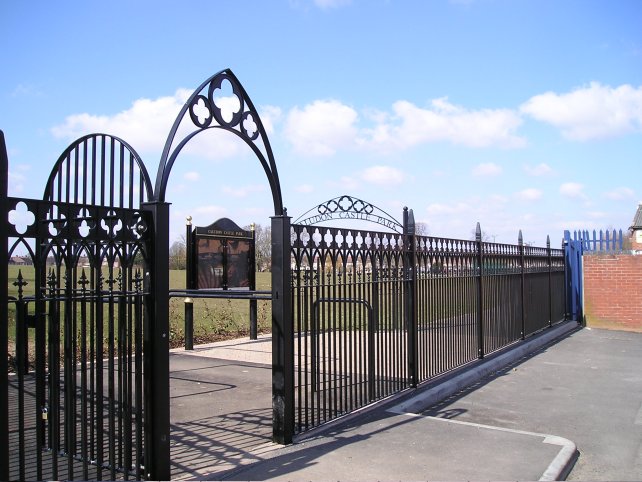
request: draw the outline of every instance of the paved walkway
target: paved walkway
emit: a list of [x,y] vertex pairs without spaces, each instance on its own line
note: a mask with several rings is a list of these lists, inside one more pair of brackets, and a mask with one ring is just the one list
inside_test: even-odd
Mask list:
[[[394,406],[380,407],[334,425],[311,438],[285,448],[270,443],[270,380],[268,339],[246,343],[247,353],[225,361],[220,358],[224,349],[229,357],[240,349],[218,344],[189,354],[174,351],[172,358],[172,453],[182,455],[176,459],[172,477],[239,480],[421,480],[538,480],[551,480],[569,475],[570,480],[642,480],[642,333],[582,329],[566,335],[561,340],[519,360],[497,360],[499,365],[475,369],[430,390],[419,391]],[[203,384],[202,391],[192,396],[185,384]],[[455,391],[448,399],[437,403],[436,399]],[[474,373],[487,376],[474,383]],[[472,382],[472,387],[457,391]],[[231,397],[219,397],[228,391]]]

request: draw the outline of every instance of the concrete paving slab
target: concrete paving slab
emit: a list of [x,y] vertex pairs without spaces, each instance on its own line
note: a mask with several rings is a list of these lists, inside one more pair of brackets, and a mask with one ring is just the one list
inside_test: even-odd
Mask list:
[[283,450],[274,457],[227,476],[225,480],[539,480],[560,451],[560,445],[548,443],[545,436],[489,428],[464,424],[448,424],[438,419],[415,415],[380,412],[357,423],[353,423],[320,437]]
[[428,416],[447,416],[453,420],[469,423],[476,423],[510,429],[551,433],[573,441],[579,449],[580,456],[569,476],[568,480],[642,480],[642,426],[639,422],[642,417],[642,372],[639,367],[642,356],[642,334],[638,333],[585,329],[577,332],[529,357],[520,360],[479,383],[422,413]]
[[182,348],[171,349],[171,353],[178,353],[191,356],[248,362],[260,364],[271,365],[272,361],[272,340],[271,335],[259,335],[256,340],[251,340],[246,338],[229,340],[194,346],[194,350],[186,350]]
[[271,394],[271,366],[235,360],[224,360],[176,352],[170,355],[170,395],[172,479],[206,478],[213,473],[229,470],[261,459],[261,454],[281,446],[271,443],[272,425]]
[[[180,434],[171,447],[183,456],[174,465],[179,478],[243,480],[368,480],[372,479],[417,480],[550,480],[563,477],[573,464],[577,446],[582,453],[569,477],[573,480],[640,480],[642,476],[642,373],[638,367],[642,354],[642,334],[587,329],[566,334],[559,342],[542,347],[534,357],[517,350],[500,365],[476,372],[478,379],[462,378],[471,388],[459,387],[443,403],[417,393],[394,408],[379,407],[342,421],[294,445],[285,448],[270,443],[269,366],[244,362],[239,349],[216,345],[197,353],[173,353],[172,414],[173,434]],[[214,401],[219,394],[233,394],[242,387],[246,392],[223,402]],[[199,409],[185,403],[191,397],[202,401]],[[192,396],[184,384],[200,383]],[[214,353],[226,354],[228,361],[211,357]],[[262,350],[248,343],[250,353]],[[435,391],[447,397],[444,387]]]

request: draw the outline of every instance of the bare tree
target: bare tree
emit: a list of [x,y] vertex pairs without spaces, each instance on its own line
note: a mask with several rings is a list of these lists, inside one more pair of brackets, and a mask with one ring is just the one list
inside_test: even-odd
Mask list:
[[416,222],[415,225],[415,234],[421,236],[428,236],[430,233],[430,231],[427,223],[423,222]]
[[[481,238],[482,242],[486,242],[486,243],[490,242],[494,242],[496,235],[491,235],[487,234],[483,229],[481,232]],[[476,240],[477,239],[477,235],[476,228],[475,228],[471,230],[471,235],[470,239],[472,240]]]
[[186,269],[186,245],[185,236],[181,235],[171,246],[169,249],[169,265],[170,269],[177,270],[182,270]]
[[[255,233],[256,267],[257,271],[269,271],[271,266],[271,228],[256,224],[254,229]],[[246,226],[244,229],[249,230],[250,226]]]

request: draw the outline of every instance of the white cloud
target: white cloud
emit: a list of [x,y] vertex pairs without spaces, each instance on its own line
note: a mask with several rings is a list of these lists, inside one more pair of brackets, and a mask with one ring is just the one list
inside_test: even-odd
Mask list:
[[352,0],[313,0],[315,5],[316,6],[322,9],[326,9],[339,8],[350,4]]
[[304,193],[310,193],[314,191],[314,187],[312,185],[308,184],[301,184],[303,185],[296,186],[295,189],[297,192]]
[[542,191],[534,188],[527,188],[517,193],[517,197],[521,200],[526,201],[534,201],[540,199],[542,196]]
[[576,89],[569,93],[559,94],[552,92],[547,92],[533,97],[521,106],[521,112],[527,114],[540,121],[547,122],[560,129],[565,137],[572,140],[584,141],[619,136],[642,129],[642,86],[636,88],[627,84],[614,88],[593,81],[589,86]]
[[355,109],[335,100],[317,100],[301,109],[297,107],[291,109],[287,116],[284,134],[298,153],[314,156],[330,156],[340,149],[362,149],[380,152],[393,152],[432,142],[449,142],[475,148],[491,147],[512,148],[523,147],[526,143],[525,139],[514,134],[523,121],[517,113],[508,109],[493,109],[469,110],[451,103],[445,98],[432,100],[431,108],[421,108],[405,100],[395,102],[390,113],[366,109],[362,115],[369,126],[362,125],[360,116]]
[[194,209],[194,213],[198,215],[209,215],[222,216],[227,213],[227,209],[223,207],[215,205],[204,205],[198,207]]
[[328,187],[333,188],[339,188],[343,190],[347,193],[354,192],[358,190],[360,186],[359,184],[353,176],[342,176],[337,180],[332,180],[327,182]]
[[274,133],[275,129],[275,124],[281,120],[282,116],[282,110],[280,107],[267,105],[260,108],[259,113],[264,128],[268,136]]
[[607,218],[608,214],[608,213],[601,211],[587,211],[586,214],[591,218],[596,219],[600,219]]
[[361,178],[365,181],[373,184],[384,185],[399,184],[403,182],[405,176],[404,176],[403,172],[395,168],[387,166],[374,166],[364,170],[361,174]]
[[535,166],[525,165],[524,170],[528,175],[537,177],[549,175],[553,173],[553,169],[546,163],[542,163]]
[[574,198],[583,199],[587,199],[583,191],[584,187],[582,184],[573,182],[568,182],[562,184],[559,189],[560,194],[567,197],[574,199]]
[[633,189],[626,187],[619,187],[611,191],[604,193],[604,196],[609,199],[617,201],[633,199],[635,197],[635,193]]
[[354,144],[357,133],[355,125],[358,119],[358,114],[354,109],[335,100],[317,100],[301,109],[297,107],[291,109],[287,116],[285,128],[285,135],[296,151],[300,153],[315,156],[331,156],[340,148],[347,147]]
[[472,171],[473,176],[483,177],[492,176],[496,176],[502,173],[502,168],[498,165],[494,163],[481,163],[475,167]]
[[8,171],[8,187],[9,195],[18,195],[23,193],[25,188],[25,184],[29,178],[28,172],[31,170],[31,166],[24,164],[19,164],[15,166],[15,167]]
[[239,198],[246,197],[252,193],[261,192],[265,191],[265,185],[250,185],[234,188],[225,185],[222,189],[223,193],[231,196]]
[[392,106],[393,114],[392,118],[398,123],[382,123],[365,131],[368,135],[371,146],[377,149],[391,150],[409,148],[423,143],[444,141],[476,148],[496,146],[507,148],[523,147],[526,141],[514,133],[523,122],[517,113],[508,109],[495,109],[469,110],[451,103],[445,98],[433,99],[431,108],[420,108],[405,100],[396,101]]
[[28,97],[33,98],[39,98],[44,96],[44,92],[37,86],[32,84],[18,84],[11,94],[11,97],[16,98]]
[[461,202],[454,204],[449,204],[433,203],[429,205],[426,209],[427,213],[431,216],[435,216],[447,214],[448,215],[466,212],[470,211],[470,207],[468,204]]
[[186,172],[183,176],[184,179],[190,181],[197,181],[200,179],[200,175],[199,173],[194,171],[189,171],[191,172]]
[[[52,127],[51,132],[56,137],[72,140],[90,133],[105,133],[125,139],[138,152],[157,153],[162,151],[168,134],[177,115],[192,92],[185,89],[178,89],[173,96],[167,96],[154,99],[140,99],[135,101],[130,108],[113,115],[95,115],[87,113],[74,114],[67,117],[63,123]],[[216,130],[202,133],[194,137],[187,145],[184,152],[207,159],[216,160],[238,156],[248,151],[247,146],[235,136],[223,131]],[[223,111],[225,116],[229,116],[228,110],[239,101],[235,98],[219,97],[216,101]],[[194,126],[186,115],[176,137],[177,141],[181,139],[189,132],[194,131]]]

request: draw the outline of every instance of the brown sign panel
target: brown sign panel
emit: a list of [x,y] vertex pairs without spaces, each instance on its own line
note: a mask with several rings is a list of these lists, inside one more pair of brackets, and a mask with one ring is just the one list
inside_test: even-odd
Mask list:
[[207,227],[196,227],[194,231],[194,254],[196,269],[195,288],[200,289],[254,289],[254,241],[253,232],[243,230],[226,217]]

